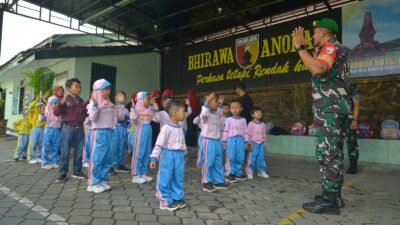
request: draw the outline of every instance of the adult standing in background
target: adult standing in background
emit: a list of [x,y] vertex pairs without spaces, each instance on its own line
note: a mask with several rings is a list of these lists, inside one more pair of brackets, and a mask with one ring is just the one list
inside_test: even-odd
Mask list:
[[358,172],[357,163],[359,156],[359,150],[358,146],[357,141],[356,131],[358,127],[358,121],[360,110],[360,94],[358,89],[354,84],[349,84],[348,90],[349,104],[351,108],[351,112],[346,119],[342,129],[344,133],[344,139],[342,144],[344,144],[344,140],[346,140],[347,147],[348,151],[348,156],[350,161],[350,165],[346,172],[348,174],[355,174]]
[[171,98],[169,99],[174,99],[174,95],[175,91],[171,89],[165,89],[162,93],[161,98],[166,97]]
[[197,146],[197,132],[196,127],[193,123],[194,118],[200,114],[200,106],[198,98],[196,95],[195,91],[191,90],[190,89],[187,93],[187,97],[189,100],[190,105],[192,110],[192,113],[188,116],[187,121],[187,127],[186,142],[187,146],[189,146],[193,147]]
[[241,117],[245,118],[247,123],[249,123],[252,119],[251,115],[251,111],[253,108],[253,101],[251,97],[246,93],[246,85],[242,82],[240,82],[236,87],[235,91],[239,98],[238,99],[243,109],[242,110],[240,114]]

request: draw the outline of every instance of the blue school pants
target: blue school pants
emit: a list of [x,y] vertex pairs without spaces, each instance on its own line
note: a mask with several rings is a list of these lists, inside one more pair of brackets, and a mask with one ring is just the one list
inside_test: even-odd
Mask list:
[[150,124],[151,123],[143,123],[139,125],[138,125],[136,129],[135,141],[134,146],[134,150],[132,158],[132,175],[136,176],[140,176],[145,175],[147,174],[150,161],[150,156],[152,149],[151,150],[152,146],[151,147],[152,141],[152,128]]
[[225,167],[226,169],[226,175],[242,176],[242,165],[244,160],[245,152],[245,144],[244,140],[242,136],[236,136],[228,138],[227,145],[227,158]]
[[257,169],[258,172],[266,172],[266,166],[264,158],[265,156],[265,142],[258,144],[254,142],[252,142],[252,150],[253,151],[249,152],[246,166],[246,170],[247,174],[253,174],[255,169]]
[[88,182],[89,185],[96,185],[104,181],[108,182],[109,178],[109,172],[113,165],[114,160],[112,146],[113,145],[112,141],[115,136],[115,131],[112,129],[93,129],[92,149],[88,172],[89,177]]
[[44,132],[44,143],[42,155],[42,166],[52,164],[57,164],[58,162],[58,154],[60,147],[60,128],[55,128],[47,127]]
[[204,161],[202,167],[202,184],[211,183],[215,184],[219,184],[224,183],[224,176],[222,160],[222,151],[223,147],[219,139],[202,138],[200,145],[203,153]]

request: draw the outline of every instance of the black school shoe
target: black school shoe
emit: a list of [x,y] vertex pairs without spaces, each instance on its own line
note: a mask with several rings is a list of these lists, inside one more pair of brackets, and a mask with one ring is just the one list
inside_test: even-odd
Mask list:
[[340,210],[337,204],[336,205],[336,200],[337,194],[334,192],[324,192],[322,197],[321,198],[317,198],[314,202],[311,202],[303,204],[303,209],[308,212],[312,213],[321,214],[340,215]]
[[72,177],[72,178],[81,179],[87,179],[87,176],[81,172],[73,172]]
[[112,168],[110,169],[108,174],[110,175],[108,176],[113,176],[117,175],[117,174],[114,168]]
[[13,158],[14,161],[17,162],[19,161],[19,158]]
[[236,179],[240,181],[244,181],[248,179],[247,176],[248,175],[243,174],[240,176],[235,176]]
[[213,184],[209,183],[205,183],[204,185],[203,183],[203,188],[202,190],[206,192],[210,192],[211,193],[216,191],[216,190]]
[[129,173],[132,171],[123,165],[119,165],[121,166],[117,166],[116,171],[116,172],[121,173]]
[[161,206],[160,209],[163,210],[167,210],[172,212],[178,209],[179,209],[179,204],[177,202],[173,202],[171,205],[165,206]]
[[214,184],[214,188],[218,190],[227,190],[231,187],[227,184],[225,183],[221,183],[217,184]]
[[27,158],[28,157],[24,156],[23,155],[22,160],[27,160]]
[[56,178],[56,182],[63,182],[67,180],[67,174],[63,173],[59,173]]
[[184,200],[174,200],[172,201],[176,204],[178,204],[179,209],[181,209],[187,206]]
[[234,175],[230,175],[226,177],[225,180],[225,181],[230,183],[234,183],[238,182],[238,181]]

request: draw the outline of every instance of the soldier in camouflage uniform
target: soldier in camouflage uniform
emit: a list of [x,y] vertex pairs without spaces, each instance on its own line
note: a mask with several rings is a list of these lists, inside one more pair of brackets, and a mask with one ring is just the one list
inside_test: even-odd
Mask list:
[[342,45],[336,40],[335,35],[338,31],[338,25],[334,20],[325,18],[314,22],[314,26],[313,43],[316,50],[313,57],[307,50],[308,40],[304,40],[304,28],[300,27],[296,28],[293,33],[294,37],[294,44],[304,64],[312,74],[312,87],[314,122],[316,126],[316,156],[320,166],[323,194],[316,197],[314,202],[307,203],[303,204],[303,208],[307,211],[314,213],[340,214],[339,208],[344,206],[341,196],[341,187],[343,183],[343,144],[342,128],[350,109],[348,102],[347,92],[349,72],[349,65],[347,56]]
[[347,117],[343,126],[343,135],[344,139],[342,145],[346,139],[346,141],[350,163],[349,167],[346,171],[346,173],[351,174],[356,174],[358,171],[357,167],[357,163],[359,156],[359,151],[358,147],[356,134],[356,130],[358,126],[358,121],[360,106],[360,97],[359,90],[353,85],[349,83],[348,92],[348,101],[351,108],[350,114]]

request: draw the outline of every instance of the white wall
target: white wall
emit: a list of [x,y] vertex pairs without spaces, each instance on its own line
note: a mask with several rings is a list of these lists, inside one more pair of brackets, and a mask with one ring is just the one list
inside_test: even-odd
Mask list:
[[91,77],[91,69],[92,63],[97,63],[117,67],[116,86],[117,91],[122,90],[126,92],[129,100],[129,97],[133,91],[140,91],[144,90],[149,91],[158,90],[160,87],[160,78],[161,58],[158,53],[145,53],[141,54],[135,54],[112,56],[86,57],[76,58],[75,65],[75,76],[81,80],[82,90],[81,97],[86,99],[89,94]]
[[[47,66],[57,74],[67,75],[67,79],[74,77],[76,77],[81,80],[82,88],[81,96],[85,101],[89,95],[91,75],[91,69],[92,63],[98,63],[117,67],[116,84],[116,89],[125,91],[127,93],[128,99],[133,91],[140,91],[144,90],[149,92],[160,88],[160,76],[161,58],[158,53],[144,53],[142,54],[133,54],[113,56],[84,57],[80,58],[73,58],[61,60],[55,60]],[[0,77],[0,86],[7,91],[5,114],[5,119],[8,119],[7,127],[11,128],[14,121],[22,117],[22,114],[12,115],[12,102],[13,98],[11,93],[14,87],[19,87],[20,79],[1,81]]]
[[6,91],[5,105],[5,114],[4,116],[7,121],[8,119],[7,127],[11,128],[12,126],[12,122],[22,117],[19,114],[19,113],[16,115],[12,115],[13,98],[13,94],[12,94],[14,87],[19,87],[19,80],[11,81],[13,80],[9,81],[2,81],[0,84],[3,89],[3,91]]
[[[13,101],[13,94],[9,94],[13,91],[14,87],[20,87],[20,81],[24,78],[19,77],[13,80],[11,79],[3,80],[2,82],[0,77],[0,84],[3,89],[6,89],[7,93],[6,95],[5,114],[4,116],[7,121],[8,119],[7,126],[9,128],[11,128],[13,122],[21,118],[22,118],[22,112],[20,112],[16,115],[12,115]],[[69,78],[73,77],[75,69],[75,61],[74,57],[69,59],[59,60],[54,60],[54,63],[50,63],[49,65],[44,65],[51,69],[57,74],[62,74],[60,73],[66,74]],[[28,70],[32,70],[36,69],[35,66],[29,66]],[[25,93],[29,95],[31,91],[27,87]],[[40,60],[35,62],[35,63],[39,64]],[[21,96],[17,96],[19,100]],[[31,100],[34,96],[30,96]],[[29,104],[28,102],[24,104]],[[64,85],[65,81],[64,83],[61,85]],[[18,94],[19,95],[19,91]]]

